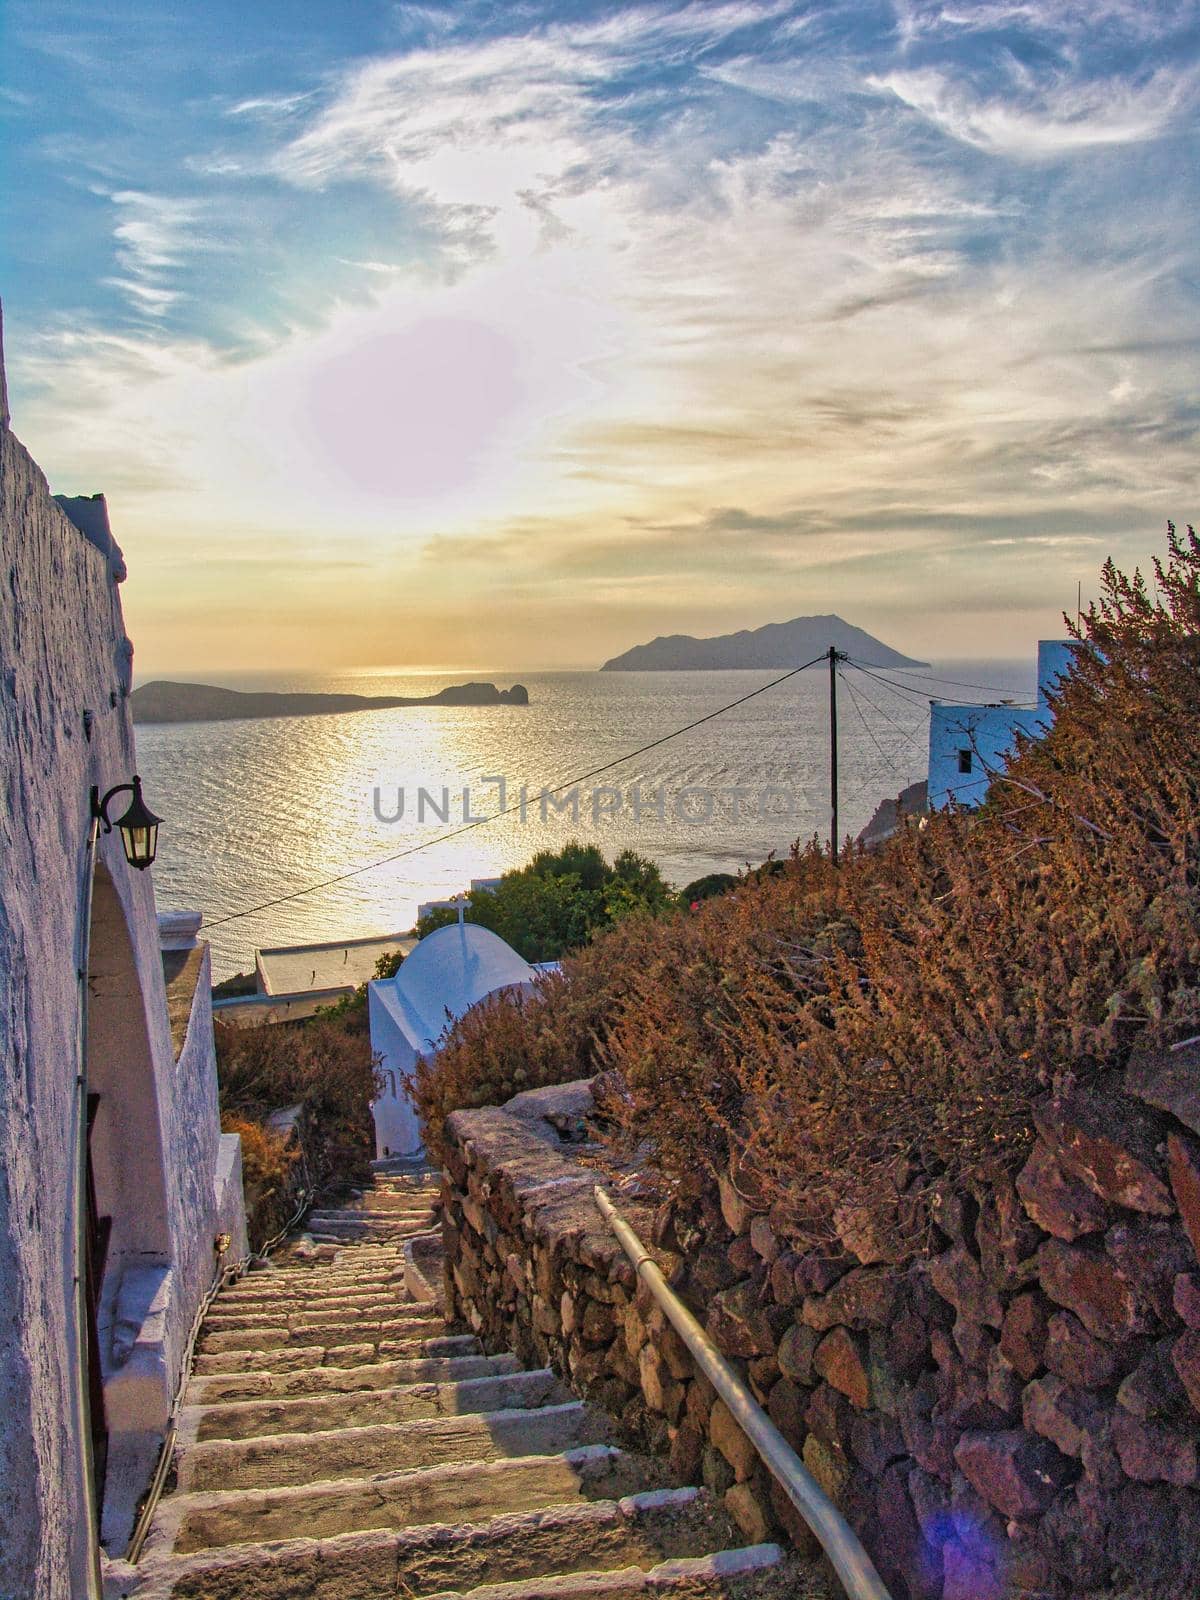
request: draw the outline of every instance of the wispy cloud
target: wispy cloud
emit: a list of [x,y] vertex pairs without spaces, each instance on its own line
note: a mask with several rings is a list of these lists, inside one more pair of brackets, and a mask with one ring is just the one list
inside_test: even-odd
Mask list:
[[981,95],[938,70],[900,71],[868,79],[870,87],[888,91],[950,136],[990,153],[1031,160],[1054,159],[1097,147],[1143,142],[1161,137],[1195,100],[1196,73],[1162,67],[1141,81],[1117,78],[1079,83],[1059,74],[1046,81],[1036,79],[1010,61],[1006,92]]
[[[909,0],[888,16],[849,0],[818,8],[762,3],[621,6],[591,21],[533,4],[476,23],[471,8],[411,9],[384,45],[204,99],[211,122],[168,181],[108,181],[113,271],[128,321],[50,328],[13,362],[23,424],[42,460],[69,464],[74,488],[120,481],[133,580],[166,584],[193,558],[161,535],[210,542],[230,571],[248,543],[285,561],[301,538],[333,573],[348,549],[376,575],[368,593],[352,578],[303,591],[316,634],[366,658],[393,650],[396,603],[428,620],[421,639],[468,616],[481,653],[516,661],[533,628],[542,659],[602,659],[649,627],[721,630],[797,610],[843,609],[862,621],[935,609],[946,631],[987,607],[1026,625],[1058,581],[1069,590],[1099,541],[1128,556],[1195,492],[1194,286],[1188,267],[1197,178],[1166,141],[1195,124],[1196,49],[1179,43],[1187,8],[1049,0],[964,6]],[[980,648],[974,622],[944,647]]]
[[180,297],[180,291],[171,284],[187,253],[199,245],[195,230],[198,212],[195,204],[135,190],[118,190],[109,196],[118,216],[113,229],[119,275],[106,280],[130,299],[137,310],[148,316],[163,318]]

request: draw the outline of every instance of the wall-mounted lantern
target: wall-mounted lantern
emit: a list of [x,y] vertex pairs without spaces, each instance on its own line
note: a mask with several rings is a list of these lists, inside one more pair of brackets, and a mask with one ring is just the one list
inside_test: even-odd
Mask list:
[[111,833],[114,825],[107,815],[108,806],[115,797],[128,792],[132,797],[126,812],[116,821],[127,861],[138,870],[144,870],[152,864],[156,855],[158,829],[161,819],[149,810],[143,799],[140,776],[134,775],[132,782],[114,786],[101,798],[98,788],[91,789],[91,814],[103,827],[105,833]]

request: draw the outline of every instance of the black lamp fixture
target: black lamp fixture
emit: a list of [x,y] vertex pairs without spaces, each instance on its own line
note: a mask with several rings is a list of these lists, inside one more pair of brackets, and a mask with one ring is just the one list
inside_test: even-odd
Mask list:
[[107,815],[108,806],[116,796],[128,792],[132,797],[128,808],[115,824],[120,832],[125,855],[130,865],[139,870],[144,870],[152,864],[156,855],[158,829],[161,819],[148,809],[143,799],[140,776],[134,775],[131,782],[114,786],[101,799],[98,787],[91,790],[91,816],[101,824],[106,833],[111,833],[114,825]]

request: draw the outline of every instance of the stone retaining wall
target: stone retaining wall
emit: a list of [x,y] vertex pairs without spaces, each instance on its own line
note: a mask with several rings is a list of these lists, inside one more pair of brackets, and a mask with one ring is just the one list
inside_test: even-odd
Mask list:
[[[1043,1108],[1032,1153],[1012,1184],[941,1198],[928,1254],[898,1265],[862,1215],[839,1218],[840,1245],[827,1254],[792,1250],[780,1220],[725,1178],[708,1198],[653,1210],[611,1193],[685,1299],[864,1539],[897,1600],[997,1600],[1015,1594],[1057,1600],[1118,1591],[1171,1600],[1200,1592],[1200,1049],[1135,1060],[1121,1090],[1071,1092]],[[732,1419],[643,1288],[593,1205],[595,1172],[560,1134],[579,1135],[587,1085],[572,1085],[449,1118],[445,1197],[447,1305],[489,1344],[553,1366],[585,1397],[608,1408],[631,1438],[667,1453],[679,1477],[714,1489],[750,1539],[783,1531],[809,1538]]]

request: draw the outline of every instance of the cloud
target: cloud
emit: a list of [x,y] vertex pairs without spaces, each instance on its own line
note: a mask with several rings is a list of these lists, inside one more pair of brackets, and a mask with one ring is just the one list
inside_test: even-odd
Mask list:
[[179,292],[169,282],[190,251],[199,247],[194,230],[198,212],[193,203],[133,190],[119,190],[109,195],[118,217],[113,229],[117,262],[122,274],[106,281],[121,290],[139,311],[151,317],[163,317],[181,296]]
[[[74,487],[121,487],[115,509],[133,565],[164,592],[189,560],[161,534],[217,545],[224,573],[247,543],[286,564],[301,545],[331,574],[350,548],[345,576],[303,590],[315,638],[347,659],[393,659],[396,616],[469,620],[479,659],[519,661],[522,627],[543,660],[603,658],[666,618],[685,631],[722,631],[789,610],[932,610],[953,629],[963,594],[986,590],[1025,619],[1101,539],[1119,553],[1136,548],[1194,491],[1194,288],[1188,276],[1195,179],[1160,143],[1193,109],[1189,58],[1090,62],[1082,8],[911,6],[903,30],[867,28],[861,7],[628,6],[592,22],[543,20],[522,8],[482,34],[442,22],[408,50],[356,56],[311,90],[249,94],[217,106],[217,144],[189,160],[198,193],[176,198],[147,182],[106,188],[117,213],[115,281],[136,318],[119,340],[102,324],[53,329],[13,367],[24,429],[44,462],[70,463]],[[209,279],[224,320],[195,323],[214,234],[239,265]],[[1057,159],[1104,148],[1103,163]]]
[[891,94],[953,138],[992,154],[1033,161],[1052,160],[1099,147],[1143,142],[1163,137],[1182,110],[1194,102],[1196,74],[1162,67],[1139,83],[1123,78],[1078,82],[1056,73],[1048,82],[1021,82],[1027,76],[1013,69],[1007,93],[983,96],[938,70],[899,71],[867,79],[868,86]]

